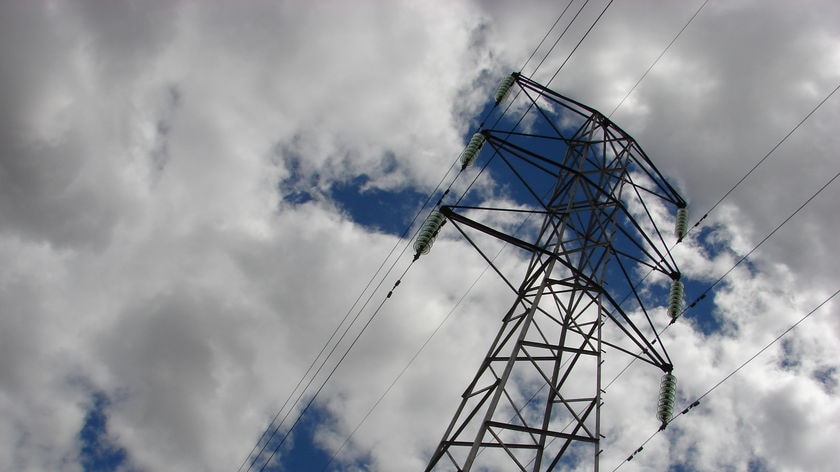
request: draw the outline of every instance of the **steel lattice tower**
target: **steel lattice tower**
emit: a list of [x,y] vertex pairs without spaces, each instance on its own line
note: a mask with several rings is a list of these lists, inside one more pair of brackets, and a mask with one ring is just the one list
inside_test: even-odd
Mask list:
[[[644,275],[652,270],[678,282],[680,275],[655,220],[652,199],[658,199],[655,209],[685,208],[685,202],[659,172],[633,139],[598,111],[563,96],[521,75],[512,75],[528,109],[524,133],[489,129],[480,131],[492,151],[493,165],[511,177],[531,202],[527,207],[501,208],[456,205],[441,207],[441,212],[484,257],[515,293],[515,300],[502,318],[502,325],[425,470],[507,470],[540,471],[591,467],[597,471],[600,456],[603,353],[619,351],[669,373],[673,368],[636,286]],[[526,252],[527,268],[520,284],[511,283],[476,241],[489,235]],[[498,227],[499,211],[530,215],[531,225]]]

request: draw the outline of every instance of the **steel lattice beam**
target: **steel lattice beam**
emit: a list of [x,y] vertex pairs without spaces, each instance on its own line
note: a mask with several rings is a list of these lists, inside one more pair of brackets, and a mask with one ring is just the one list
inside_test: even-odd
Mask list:
[[[630,136],[593,109],[562,96],[520,75],[516,81],[530,103],[535,117],[534,133],[516,133],[497,130],[482,131],[499,162],[532,198],[532,213],[543,217],[539,229],[521,236],[479,221],[477,215],[500,211],[496,208],[450,206],[440,210],[468,240],[476,232],[497,238],[527,252],[530,262],[519,286],[508,282],[517,294],[479,369],[462,396],[461,403],[425,470],[507,470],[540,471],[555,470],[561,462],[577,462],[587,448],[590,462],[597,471],[601,426],[600,410],[602,353],[606,347],[617,349],[669,373],[672,367],[667,352],[645,325],[639,326],[623,307],[616,289],[628,289],[638,302],[635,307],[653,327],[626,267],[645,267],[674,278],[680,274],[643,200],[657,198],[680,208],[685,204]],[[604,323],[614,323],[621,339],[604,339]]]

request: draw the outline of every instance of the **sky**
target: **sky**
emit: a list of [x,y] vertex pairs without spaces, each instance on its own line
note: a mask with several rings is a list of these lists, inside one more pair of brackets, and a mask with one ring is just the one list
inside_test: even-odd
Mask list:
[[[0,400],[0,470],[237,471],[278,411],[295,419],[367,321],[368,325],[266,470],[392,471],[423,470],[512,300],[473,248],[451,227],[444,228],[431,253],[412,265],[404,229],[420,224],[413,220],[475,130],[500,79],[523,66],[566,2],[534,0],[383,1],[5,1],[0,4]],[[678,377],[677,405],[687,406],[840,288],[840,274],[833,242],[840,230],[838,182],[830,184],[765,242],[760,242],[840,171],[840,97],[833,95],[774,150],[777,144],[840,83],[840,4],[834,1],[710,0],[661,58],[657,58],[701,5],[702,1],[617,0],[553,77],[606,2],[590,2],[542,64],[556,29],[522,73],[602,112],[633,136],[688,203],[691,223],[715,208],[675,251],[690,302],[760,243],[759,247],[663,336]],[[621,470],[833,471],[840,426],[840,306],[835,298],[648,442]],[[601,467],[612,471],[659,427],[655,415],[659,372],[634,366],[606,390]],[[338,327],[350,327],[300,403],[295,388]],[[476,201],[510,203],[505,184],[487,175],[468,191]],[[717,202],[764,156],[766,160],[716,207]],[[500,263],[517,268],[516,252],[504,252]],[[452,192],[463,192],[469,182],[459,179]],[[626,361],[617,357],[608,369],[620,370]]]

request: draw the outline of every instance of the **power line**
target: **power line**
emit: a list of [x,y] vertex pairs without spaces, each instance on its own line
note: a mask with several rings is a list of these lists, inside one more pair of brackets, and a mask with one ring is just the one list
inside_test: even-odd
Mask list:
[[682,311],[681,315],[696,305],[700,301],[706,297],[708,293],[756,250],[762,245],[807,205],[840,176],[840,171],[832,177],[821,187],[777,226],[747,253],[740,258],[729,270],[720,277],[705,290],[690,304]]
[[[289,405],[290,400],[303,382],[309,375],[316,364],[344,324],[378,277],[383,268],[399,246],[404,243],[405,238],[423,211],[428,205],[454,167],[457,163],[457,158],[444,175],[405,229],[358,296],[310,364],[307,370],[301,377],[281,407],[273,417],[269,425],[260,436],[252,449],[236,471],[239,472],[252,458],[259,445],[264,444],[256,456],[260,455],[275,436],[290,413],[300,400],[345,336],[354,324],[374,295],[384,282],[385,278],[389,275],[408,246],[406,243],[399,256],[395,259],[379,281],[375,288],[371,291],[356,315],[339,338],[293,403]],[[280,415],[288,404],[290,408],[279,424],[275,424]],[[250,465],[247,470],[252,470]]]
[[[329,345],[330,340],[332,340],[339,329],[344,322],[352,311],[353,309],[364,294],[367,289],[369,288],[376,276],[382,268],[387,261],[389,257],[393,254],[394,249],[399,245],[399,241],[394,247],[386,258],[383,262],[379,269],[378,269],[376,275],[375,273],[373,277],[371,280],[362,292],[357,300],[348,312],[346,316],[345,314],[345,317],[333,333],[333,334],[328,341],[324,346],[318,356],[316,356],[315,360],[314,360],[312,365],[310,365],[310,369],[307,370],[307,373],[311,371],[312,366],[323,353],[328,345]],[[589,29],[584,36],[578,43],[567,58],[557,71],[552,78],[552,81],[556,76],[558,72],[559,74],[560,68],[561,70],[563,66],[566,63],[577,48],[582,42],[593,28],[598,21],[605,12],[612,2],[613,1],[610,1],[598,17],[595,21],[590,27]],[[412,226],[418,217],[426,207],[434,194],[440,189],[440,185],[442,184],[443,180],[445,180],[446,176],[448,176],[451,171],[451,168],[444,176],[443,178],[436,188],[429,197],[429,198],[418,213],[417,213],[409,226],[409,228]],[[557,20],[549,31],[540,43],[540,44],[531,55],[525,65],[523,65],[523,69],[524,67],[536,53],[539,48],[543,43],[550,33],[551,31],[556,25],[559,22],[560,18],[557,19],[559,20]],[[377,289],[384,281],[384,277],[388,277],[387,276],[390,272],[390,270],[392,270],[396,263],[396,261],[392,264],[388,271],[383,277],[383,278],[379,283],[379,285],[377,285]],[[354,319],[348,327],[347,329],[349,330],[355,322],[359,315],[357,314],[357,317],[355,318]],[[450,184],[449,189],[448,187],[445,193],[444,191],[444,195],[449,192],[450,187],[451,189],[452,184]],[[298,387],[301,383],[300,381],[298,384],[292,392],[292,396],[294,393],[294,392]],[[746,175],[743,179],[736,184],[736,186],[742,182],[746,177]],[[368,299],[369,302],[370,300],[373,295],[373,293],[371,293],[371,295]],[[371,320],[372,322],[372,316],[371,318],[365,326],[370,323]],[[307,374],[304,374],[304,376],[301,380],[301,381],[305,378]],[[311,379],[309,384],[307,384],[307,389],[310,383],[311,385],[312,380]],[[722,201],[728,194],[728,192],[721,200]],[[460,176],[460,173],[457,174],[455,178],[456,180],[459,174]],[[330,354],[335,350],[335,346],[330,353]],[[802,120],[804,122],[808,117],[806,115],[806,118]],[[316,375],[317,377],[317,371],[314,377],[313,375],[313,381]],[[278,415],[274,417],[276,421],[276,419],[280,412],[278,412]],[[406,233],[404,233],[402,237],[401,235],[401,238],[405,236]],[[339,342],[340,344],[340,339],[336,345],[336,348]],[[325,357],[324,362],[328,361],[327,360]],[[361,310],[365,309],[364,308],[364,306],[363,306]],[[640,80],[637,84],[637,86],[639,82],[641,82],[641,78]],[[761,162],[755,166],[757,167]],[[347,352],[345,352],[345,357],[347,354]],[[326,357],[328,358],[331,356],[329,355]],[[787,135],[783,140],[787,138]],[[376,313],[375,312],[373,316],[375,316]],[[712,211],[710,210],[707,214]],[[347,332],[348,331],[345,331],[345,335]],[[829,97],[826,97],[826,101],[827,99]],[[800,122],[800,126],[802,123],[802,122]],[[771,154],[772,152],[774,150],[771,150]],[[765,160],[766,158],[768,156],[765,156]],[[360,310],[359,314],[362,312]],[[307,405],[307,409],[308,407],[310,405]],[[837,87],[840,88],[840,85]],[[303,392],[300,394],[303,395]],[[673,40],[672,42],[671,44],[673,44]],[[731,193],[731,189],[730,191],[729,193]],[[282,408],[281,406],[281,410],[282,412]],[[247,463],[247,459],[246,457],[246,461]],[[683,31],[685,28],[684,26]],[[550,49],[549,54],[551,51]],[[818,104],[817,109],[819,106]],[[755,168],[754,166],[753,171]],[[304,392],[306,389],[305,387]],[[266,442],[269,443],[270,441]],[[570,2],[569,6],[571,4]],[[681,30],[680,34],[682,32]],[[644,78],[644,77],[645,76],[641,77]],[[501,114],[504,115],[504,113]],[[807,115],[810,116],[810,115],[811,114]],[[791,134],[793,132],[792,130]],[[752,172],[752,171],[753,170],[749,171]],[[750,173],[746,174],[749,175],[749,174]],[[717,205],[718,204],[714,205],[717,206]],[[714,209],[714,208],[715,207],[711,208]],[[697,224],[694,225],[697,226]],[[408,231],[408,230],[409,229],[405,230]],[[361,333],[358,334],[361,335]],[[355,338],[358,339],[358,338],[359,337]],[[695,15],[696,17],[696,12]],[[553,46],[552,49],[553,51]],[[664,50],[663,53],[664,55]],[[648,71],[650,70],[649,68]],[[837,90],[836,88],[835,91]],[[825,101],[824,99],[823,102]],[[821,102],[820,105],[822,104]],[[506,109],[505,112],[507,111]],[[797,127],[799,126],[798,124]],[[454,179],[453,182],[454,184]],[[734,191],[734,186],[733,189]],[[704,217],[705,219],[705,214]],[[405,248],[403,251],[404,252]],[[378,313],[378,308],[377,311]],[[343,339],[343,334],[342,337]],[[342,359],[343,361],[343,356]],[[323,363],[322,366],[323,368]],[[336,368],[338,367],[337,365]],[[323,389],[323,384],[322,387]],[[320,393],[320,388],[319,391]],[[313,399],[314,401],[314,396]],[[288,404],[288,399],[287,402]],[[310,403],[311,405],[311,400]],[[299,417],[298,420],[300,419]],[[259,440],[258,443],[259,445]],[[255,448],[256,450],[256,445]],[[252,452],[253,454],[253,449]],[[241,465],[240,468],[241,470]],[[670,43],[669,46],[670,47]]]
[[[792,331],[808,318],[830,301],[840,292],[840,289],[838,289],[814,308],[803,316],[744,362],[693,401],[666,424],[671,424],[679,417],[686,414],[701,403],[699,402],[711,393],[721,385],[732,377],[786,335]],[[614,472],[641,452],[650,440],[666,428],[663,426],[648,437],[628,458],[621,462],[611,471]]]
[[699,14],[701,10],[705,7],[709,0],[705,0],[663,50],[637,81],[609,114],[607,118],[611,118],[614,113],[621,107],[626,100],[647,76],[658,62],[662,58],[681,35]]
[[[391,297],[393,292],[401,283],[402,278],[405,276],[417,259],[415,259],[408,265],[394,285],[392,289],[383,299],[365,323],[329,373],[298,415],[294,422],[282,437],[258,471],[263,472],[276,454],[279,449],[285,442],[291,433],[309,409],[332,377],[357,343],[361,337],[381,310],[384,305]],[[252,470],[250,466],[248,470]]]
[[[696,222],[688,229],[686,236],[699,225],[704,220],[742,183],[771,155],[806,121],[840,88],[840,82],[838,85],[830,92],[808,113],[778,142],[731,188]],[[831,179],[813,195],[798,209],[787,218],[790,219],[826,187],[838,177],[836,175]],[[718,283],[722,280],[720,279],[701,296],[690,305],[689,308],[694,306],[696,302],[705,297],[705,294]],[[686,238],[682,238],[674,243],[671,248],[672,249]],[[756,245],[744,258],[748,257],[757,247]],[[771,232],[759,245],[772,235]],[[643,280],[652,272],[648,272],[642,280]],[[772,232],[778,231],[781,225]],[[683,310],[681,314],[688,310]],[[734,270],[734,266],[730,270]]]
[[829,93],[807,114],[779,141],[742,177],[707,211],[703,215],[689,230],[689,232],[695,228],[714,210],[742,183],[762,164],[807,120],[830,98],[840,89],[840,82],[830,93]]
[[[410,244],[410,240],[404,243],[403,250],[400,254],[394,261],[375,289],[370,294],[365,302],[359,310],[356,315],[346,327],[344,332],[324,359],[319,367],[307,383],[305,387],[301,390],[297,398],[279,424],[274,424],[291,397],[303,381],[308,375],[314,365],[326,349],[354,308],[381,269],[393,253],[403,240],[414,223],[440,188],[443,182],[458,162],[457,157],[455,161],[443,177],[436,188],[429,196],[421,209],[415,215],[412,221],[406,229],[399,240],[385,259],[351,308],[335,329],[327,342],[313,361],[305,374],[298,382],[297,386],[292,391],[289,398],[275,415],[269,427],[260,437],[257,442],[239,468],[238,471],[252,458],[253,453],[262,441],[263,445],[255,457],[259,457],[277,434],[287,418],[294,408],[301,400],[317,376],[328,361],[346,335],[353,326],[387,276],[395,266],[397,262],[404,253]],[[329,379],[349,352],[352,347],[382,307],[382,305],[380,305],[359,333],[357,337],[336,365],[325,381],[306,405],[293,424],[283,437],[278,447],[282,444],[290,433],[299,422],[305,412],[306,412]],[[464,170],[462,167],[461,169],[455,176],[441,196],[437,204],[438,206],[450,191],[455,182]],[[463,193],[459,199],[463,198],[466,193],[472,186],[481,174],[481,171]],[[500,121],[509,108],[509,105],[497,119],[496,124]],[[522,121],[527,113],[527,110],[516,124],[514,128]],[[268,461],[275,455],[277,448],[274,449]],[[269,430],[273,431],[268,435],[268,439],[263,442]],[[410,268],[414,261],[411,262],[405,272]],[[252,470],[253,462],[247,470]],[[386,299],[391,297],[391,292],[389,292]],[[399,285],[400,281],[399,279],[394,286]],[[489,162],[482,169],[486,168]],[[416,262],[418,255],[415,255]]]
[[[318,368],[310,378],[306,385],[300,392],[297,397],[279,423],[275,422],[285,407],[289,400],[287,400],[275,416],[270,426],[258,441],[257,445],[264,439],[268,431],[272,431],[255,457],[260,456],[278,433],[287,419],[294,409],[294,406],[299,404],[309,388],[315,380],[352,328],[365,309],[375,293],[384,281],[384,277],[388,275],[394,266],[393,264],[386,274],[353,318],[327,355],[322,361]],[[329,345],[329,344],[342,326],[344,319],[336,328],[328,341],[322,348],[320,353],[313,361],[304,376],[298,381],[298,385],[293,390],[289,398],[293,395],[302,382],[309,374],[314,365]],[[300,418],[299,415],[292,428],[299,422]],[[250,458],[256,445],[249,455]],[[246,470],[251,470],[251,466]],[[286,434],[292,430],[290,429]]]
[[[824,190],[840,176],[840,172],[838,172],[796,209],[781,222],[757,244],[744,255],[731,267],[714,282],[710,285],[693,301],[684,308],[680,313],[678,318],[682,316],[696,306],[701,301],[706,298],[708,294],[730,274],[743,262],[749,258],[754,252],[777,232]],[[635,358],[630,360],[626,366],[605,386],[605,389],[612,385],[635,361]],[[660,335],[670,327],[674,320],[657,334]]]
[[[680,317],[696,305],[700,300],[704,299],[711,290],[722,281],[739,265],[745,260],[780,229],[835,180],[840,176],[840,171],[821,187],[810,197],[785,219],[746,254],[739,259],[733,266],[722,275],[712,284],[693,302],[680,313]],[[635,357],[630,360],[626,366],[613,377],[614,378],[603,387],[605,391],[635,363],[636,359]],[[836,291],[829,299],[825,301],[818,306],[807,315],[803,319],[818,309],[838,293]],[[666,326],[656,334],[658,339],[673,323],[672,319],[672,323]],[[791,330],[802,321],[800,320],[792,327],[785,331],[779,338]],[[696,400],[689,409],[694,407],[708,392]],[[642,448],[656,433],[641,445]],[[755,355],[753,358],[765,350],[768,346]],[[735,374],[733,373],[726,377],[725,380]],[[736,370],[736,372],[743,366],[743,365]],[[722,381],[711,390],[718,386]]]
[[[747,253],[738,260],[733,267],[732,267],[704,291],[698,298],[682,311],[681,315],[691,309],[722,281],[739,265],[745,260],[797,214],[835,180],[840,176],[840,173],[837,173],[811,196],[755,246]],[[354,429],[341,447],[342,449],[345,445],[384,398],[390,391],[396,383],[408,369],[420,353],[431,340],[434,335],[440,330],[442,326],[452,313],[452,311],[449,313],[414,355],[409,362],[387,388],[360,422]],[[453,308],[453,311],[464,298],[472,289],[487,269],[485,267],[485,271],[474,281],[472,285]],[[605,389],[610,386],[633,364],[632,360],[622,371],[606,385]],[[788,135],[788,136],[806,120],[817,109],[815,109],[804,118]],[[467,192],[481,173],[480,171],[473,181],[460,197],[462,198]],[[488,161],[482,169],[482,172],[490,162]],[[661,333],[668,329],[669,325],[664,328]],[[334,460],[334,456],[330,460],[330,464]],[[777,144],[771,152],[779,146]]]
[[[324,381],[297,417],[295,421],[283,436],[280,442],[274,449],[260,470],[261,472],[274,456],[279,448],[285,441],[288,436],[302,418],[303,416],[310,407],[339,366],[347,356],[352,348],[373,320],[375,316],[379,313],[386,300],[390,298],[393,292],[393,290],[387,294],[387,295],[380,305],[376,309],[369,319],[362,328],[356,337],[351,344],[347,349]],[[322,362],[319,368],[309,381],[302,391],[301,391],[293,405],[284,417],[283,419],[277,426],[273,427],[273,430],[267,441],[264,443],[263,447],[257,455],[257,458],[264,451],[268,444],[270,444],[273,439],[279,431],[288,416],[291,412],[294,405],[298,404],[307,390],[331,356],[351,328],[371,299],[376,290],[374,290],[351,322],[347,327],[342,335]],[[492,160],[492,157],[483,167],[481,172],[479,172],[470,184],[464,191],[458,200],[459,201],[463,198],[478,178],[486,168]],[[440,200],[438,202],[438,206],[442,200],[450,191],[455,182],[464,170],[464,167],[456,175],[454,179],[443,193]],[[417,254],[414,259],[405,270],[399,279],[395,282],[394,289],[401,283],[401,280],[406,274],[412,266],[414,262],[418,261],[419,254]],[[530,107],[523,114],[513,127],[514,129],[520,124],[527,114]],[[396,264],[396,260],[395,260],[388,272],[383,278],[377,288],[379,287],[384,279],[393,268]],[[436,192],[433,192],[429,197],[424,205],[424,209],[428,203]],[[342,321],[336,329],[330,339],[332,339],[340,327],[343,323],[343,319]],[[451,171],[451,166],[450,169],[438,185],[438,189],[445,178]],[[407,248],[409,243],[405,243],[403,251],[400,256],[402,256]],[[497,119],[496,123],[498,123],[502,118],[504,114],[504,111],[501,116]],[[412,224],[419,217],[420,212],[415,216]],[[253,464],[246,470],[251,471]],[[255,445],[251,452],[251,455],[257,446]],[[325,350],[326,346],[320,351],[322,352]],[[275,417],[275,421],[277,416],[279,416],[279,412]],[[407,229],[403,236],[407,233],[408,229]],[[265,437],[265,433],[264,433],[262,437]],[[345,315],[345,319],[348,317]],[[400,243],[398,241],[397,245]],[[399,259],[398,255],[397,261]],[[407,365],[406,369],[409,367]],[[247,457],[245,462],[247,462]],[[419,352],[416,354],[419,355]],[[507,107],[505,111],[507,111]],[[294,393],[294,389],[292,393]],[[317,356],[316,359],[317,362]],[[249,456],[250,459],[250,453]]]
[[[547,38],[557,25],[565,14],[568,9],[575,0],[570,0],[569,2],[542,38],[537,46],[525,62],[519,69],[520,74],[542,46]],[[548,55],[550,55],[559,40],[561,40],[558,38],[546,54],[543,59],[537,67],[538,68],[542,63]],[[565,32],[565,31],[560,35],[560,39]]]
[[[384,304],[385,300],[378,306],[374,313],[363,327],[354,340],[345,352],[328,376],[321,385],[312,398],[311,398],[290,428],[284,435],[280,442],[272,452],[269,458],[263,466],[263,469],[273,457],[278,449],[285,441],[288,436],[312,404],[317,396],[322,390],[328,381],[344,359],[349,353],[352,348],[372,321],[374,317],[378,314]],[[324,360],[318,370],[308,382],[306,387],[302,390],[294,404],[294,405],[298,404],[308,388],[317,376],[321,369],[326,363],[340,343],[341,341],[351,328],[371,299],[375,290],[373,291],[368,299],[348,326],[345,331],[336,343],[333,348]],[[280,424],[273,428],[273,431],[269,438],[265,443],[263,447],[257,455],[258,456],[263,452],[265,448],[275,436],[285,421],[286,417],[291,413],[291,408],[284,417]],[[441,196],[438,205],[442,202],[443,198],[449,193],[456,180],[460,176],[464,169],[462,168],[456,175],[455,177]],[[397,281],[394,287],[398,286],[405,275],[416,260],[418,259],[419,255],[415,255],[415,258],[402,275]],[[463,198],[481,174],[481,172],[479,172],[467,188],[462,194],[458,201]],[[405,243],[403,251],[400,255],[401,257],[408,247],[410,241]],[[514,128],[522,121],[527,113],[527,110],[516,124]],[[428,203],[436,192],[433,192],[427,200],[424,208]],[[385,277],[387,276],[396,264],[396,260],[395,260]],[[333,334],[334,335],[343,323],[343,320],[336,329]],[[386,297],[386,300],[391,297],[392,293],[390,291]],[[420,213],[419,211],[412,222],[415,222]],[[482,169],[482,173],[489,163],[489,160]],[[497,122],[502,119],[504,113],[498,118]],[[451,168],[444,177],[444,179],[451,172]],[[325,345],[321,352],[323,352],[327,345]],[[247,470],[251,471],[251,465]],[[380,282],[380,286],[384,279],[384,278]],[[279,411],[275,418],[279,416]],[[256,449],[256,445],[252,451]],[[262,467],[259,471],[263,471]],[[247,457],[245,463],[248,460]],[[505,111],[507,111],[507,107]],[[441,182],[442,184],[443,178]],[[404,232],[403,236],[405,236]]]
[[[789,137],[808,119],[840,88],[840,83],[807,114],[756,164],[727,192],[719,199],[717,203],[704,214],[704,216],[688,229],[686,236],[700,224],[736,187],[746,180],[749,175],[774,152],[778,149],[783,142]],[[756,246],[734,266],[685,309],[679,314],[681,316],[698,302],[704,298],[708,292],[739,264],[759,247]],[[791,218],[814,198],[826,187],[839,176],[836,175],[806,201],[803,205],[786,219]],[[761,245],[788,220],[786,220],[769,235],[758,244]],[[631,360],[629,364],[617,375],[619,376],[633,364],[635,360]],[[652,269],[639,281],[639,285],[652,273]],[[675,242],[670,249],[681,243],[686,238],[684,237]],[[621,301],[622,304],[632,293],[628,293]],[[617,377],[610,382],[609,386],[616,380]],[[699,13],[699,9],[695,14]]]
[[[338,341],[311,378],[280,423],[276,423],[279,417],[291,400],[294,394],[309,375],[316,364],[333,340],[341,327],[367,292],[382,269],[397,247],[398,243],[391,250],[352,305],[343,318],[338,324],[319,352],[312,361],[306,371],[301,377],[283,404],[278,410],[265,430],[240,466],[237,471],[241,470],[253,456],[260,443],[264,444],[256,456],[261,455],[267,446],[271,442],[291,411],[293,406],[298,403],[301,397],[321,370],[329,357],[341,341],[346,331]],[[379,282],[374,291],[378,290],[392,268],[392,266]],[[358,315],[353,319],[347,329],[351,328]],[[368,299],[363,307],[368,303]]]
[[570,59],[579,47],[588,36],[612,4],[614,0],[610,0],[603,9],[581,38],[571,51],[567,57],[559,67],[551,78],[544,86],[549,87],[551,83]]
[[[544,63],[555,48],[562,39],[584,9],[588,4],[590,0],[585,0],[582,4],[568,24],[561,33],[552,45],[548,52],[543,56],[543,58],[531,74],[532,78],[534,75]],[[566,7],[561,14],[561,18],[566,11],[568,9],[572,2],[570,2]],[[560,17],[558,17],[559,22]]]
[[[432,332],[415,352],[404,367],[392,381],[385,390],[357,424],[339,448],[331,455],[329,460],[321,472],[325,472],[343,450],[355,434],[403,376],[443,326],[451,317],[484,275],[489,270],[490,266],[488,264],[473,282],[467,290],[452,307]],[[497,255],[501,253],[501,249]]]
[[[415,353],[404,368],[386,389],[384,393],[380,396],[371,408],[356,426],[351,433],[345,440],[339,450],[342,450],[356,432],[391,390],[396,383],[410,367],[414,361],[425,348],[437,332],[441,329],[443,325],[449,318],[461,302],[469,293],[483,275],[489,269],[489,265],[479,275],[468,290],[462,296],[446,317],[441,322],[433,332]],[[527,65],[537,52],[551,32],[560,21],[568,9],[572,2],[570,1],[549,29],[537,46],[523,65],[520,71]],[[561,34],[534,70],[535,73],[543,64],[548,56],[554,49],[554,48],[577,17],[582,9],[588,4],[588,0],[587,0],[580,9]],[[479,172],[457,200],[459,202],[463,199],[466,194],[475,183],[493,159],[497,153],[494,154],[485,164]],[[464,169],[462,168],[461,172],[458,173],[441,197],[438,203],[439,205],[442,200],[449,192],[456,179],[460,176]],[[515,129],[522,121],[530,110],[533,104],[530,104],[528,108],[514,125],[512,129]],[[494,125],[498,124],[510,108],[510,103],[497,119]],[[329,461],[325,467],[325,469],[334,461],[335,457],[338,452],[337,452],[331,456]],[[305,409],[309,409],[308,408],[314,400],[314,396],[307,405]],[[566,59],[567,62],[574,52],[574,49]],[[295,424],[299,421],[303,413],[302,412]],[[482,126],[487,116],[485,116],[480,127]],[[598,18],[606,11],[606,7]],[[587,32],[591,31],[593,24]],[[496,258],[502,252],[500,251]],[[578,45],[580,45],[579,41]],[[320,392],[319,388],[318,392]],[[294,428],[293,424],[292,428]]]

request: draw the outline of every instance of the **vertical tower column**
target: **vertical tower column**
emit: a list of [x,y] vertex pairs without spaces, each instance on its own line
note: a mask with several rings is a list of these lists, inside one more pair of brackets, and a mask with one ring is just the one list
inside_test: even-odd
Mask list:
[[[671,365],[666,352],[644,325],[640,330],[616,299],[615,289],[628,288],[648,317],[630,274],[639,264],[676,278],[679,274],[658,231],[649,229],[653,220],[643,200],[651,195],[681,207],[685,205],[630,137],[599,113],[518,75],[515,80],[531,103],[534,124],[529,134],[486,129],[483,133],[494,152],[495,162],[517,182],[530,201],[528,213],[541,217],[539,228],[516,235],[480,222],[477,216],[504,209],[450,206],[440,210],[471,243],[470,234],[476,231],[499,238],[523,251],[530,261],[520,284],[511,286],[516,298],[502,318],[502,324],[477,373],[464,392],[460,404],[425,470],[555,470],[558,466],[589,463],[597,472],[600,449],[601,364],[603,348],[615,348],[670,373]],[[620,340],[604,339],[602,326],[610,320]],[[641,210],[648,218],[637,218]]]

